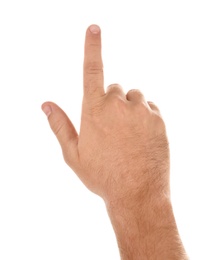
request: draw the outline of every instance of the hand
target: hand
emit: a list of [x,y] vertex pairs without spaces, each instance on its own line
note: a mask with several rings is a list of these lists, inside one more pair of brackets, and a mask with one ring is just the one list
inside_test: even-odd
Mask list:
[[109,216],[115,232],[122,260],[141,259],[167,259],[184,260],[188,259],[179,236],[170,200],[169,175],[169,147],[164,123],[159,110],[153,102],[147,102],[139,90],[131,90],[125,95],[121,86],[117,84],[110,85],[105,93],[103,81],[103,68],[101,54],[101,38],[100,29],[96,26],[90,26],[86,31],[84,66],[84,91],[80,132],[79,136],[67,115],[56,104],[49,102],[43,103],[42,108],[48,117],[49,123],[61,146],[65,160],[89,189],[103,198],[106,204]]
[[92,25],[86,31],[84,62],[84,92],[82,108],[82,114],[80,131],[79,136],[67,115],[55,104],[51,102],[47,102],[42,105],[42,109],[47,115],[51,127],[61,145],[65,161],[73,170],[90,190],[103,198],[106,203],[126,203],[132,206],[139,201],[141,204],[143,199],[157,197],[157,200],[162,197],[169,197],[169,151],[164,122],[157,107],[154,103],[146,101],[142,93],[138,90],[131,90],[125,95],[121,86],[117,84],[110,85],[105,93],[104,86],[103,67],[101,53],[101,35],[99,27]]

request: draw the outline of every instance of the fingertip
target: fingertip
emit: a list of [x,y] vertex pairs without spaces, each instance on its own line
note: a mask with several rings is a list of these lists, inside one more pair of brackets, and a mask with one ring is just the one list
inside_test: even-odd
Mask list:
[[100,32],[101,31],[99,26],[95,24],[93,24],[88,27],[88,31],[92,34],[99,34]]
[[49,117],[52,112],[52,108],[50,103],[48,102],[44,102],[41,106],[42,111],[44,112],[47,117]]

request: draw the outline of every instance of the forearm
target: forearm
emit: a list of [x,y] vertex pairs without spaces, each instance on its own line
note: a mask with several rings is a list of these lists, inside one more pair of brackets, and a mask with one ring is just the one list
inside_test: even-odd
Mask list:
[[147,203],[144,205],[134,205],[134,207],[127,207],[127,205],[115,206],[111,205],[107,205],[107,209],[115,232],[122,260],[157,260],[155,259],[164,260],[184,260],[188,259],[179,236],[170,201],[166,200],[151,205]]

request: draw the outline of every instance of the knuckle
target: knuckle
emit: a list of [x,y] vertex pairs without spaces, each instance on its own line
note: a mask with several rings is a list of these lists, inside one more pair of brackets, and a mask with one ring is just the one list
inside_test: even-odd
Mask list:
[[68,153],[64,150],[62,150],[64,160],[67,165],[71,167],[72,163],[72,159],[70,155],[70,153]]
[[53,122],[52,127],[53,131],[55,135],[56,136],[57,136],[61,133],[64,126],[64,125],[60,120],[58,121]]
[[63,149],[62,151],[64,160],[67,165],[72,168],[73,160],[72,154],[71,151],[67,150],[69,151],[67,151]]
[[159,113],[160,113],[160,111],[158,107],[154,102],[150,101],[147,102],[151,109]]
[[142,94],[140,90],[138,89],[132,89],[127,92],[129,93],[135,93]]
[[142,97],[143,96],[142,92],[138,89],[132,89],[128,91],[127,95],[129,96],[133,96]]
[[84,68],[86,73],[89,74],[99,74],[103,73],[103,67],[101,63],[97,61],[90,61],[86,63]]
[[116,83],[112,84],[107,87],[107,91],[117,90],[122,89],[120,85]]

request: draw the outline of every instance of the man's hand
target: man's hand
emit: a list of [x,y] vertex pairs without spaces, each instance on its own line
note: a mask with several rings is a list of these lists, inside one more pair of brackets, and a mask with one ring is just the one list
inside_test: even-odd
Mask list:
[[142,93],[138,90],[131,90],[125,95],[120,85],[116,84],[110,85],[105,93],[103,81],[103,67],[101,53],[101,34],[99,28],[92,25],[86,32],[84,67],[84,95],[83,100],[81,126],[79,136],[69,119],[66,115],[58,106],[51,102],[47,102],[42,105],[43,110],[51,111],[48,115],[48,119],[51,127],[61,145],[65,160],[90,190],[99,195],[107,201],[114,201],[125,198],[126,199],[146,193],[156,193],[157,196],[169,194],[168,178],[169,170],[169,152],[164,123],[156,106],[152,103],[147,103]]
[[[147,233],[143,246],[147,248],[146,242],[151,241],[153,247],[158,248],[154,243],[155,239],[148,239],[149,228],[145,229],[145,224],[167,227],[172,225],[176,229],[170,205],[169,172],[169,153],[168,142],[164,123],[159,110],[154,103],[146,101],[142,93],[138,90],[131,90],[125,95],[121,86],[117,84],[110,85],[105,92],[104,85],[103,67],[101,53],[101,35],[99,27],[92,25],[86,31],[84,62],[84,91],[80,132],[79,135],[68,117],[56,104],[49,102],[43,103],[42,108],[47,115],[51,127],[61,145],[65,161],[74,171],[89,189],[103,198],[107,206],[118,239],[123,259],[146,259],[148,255],[144,253],[140,255],[134,253],[133,258],[126,248],[130,245],[130,241],[123,243],[126,239],[122,233],[125,229],[124,225],[127,217],[131,215],[131,221],[138,221],[136,215],[142,219],[142,226]],[[132,240],[136,239],[136,226],[128,226],[133,230]],[[155,225],[156,216],[160,217],[161,224]],[[163,208],[168,216],[168,221],[162,220],[165,216]],[[148,258],[149,259],[180,259],[178,258]],[[153,235],[157,235],[156,231],[151,231]],[[139,211],[146,212],[143,216]],[[131,246],[136,245],[133,240]],[[121,217],[119,221],[118,213]]]

